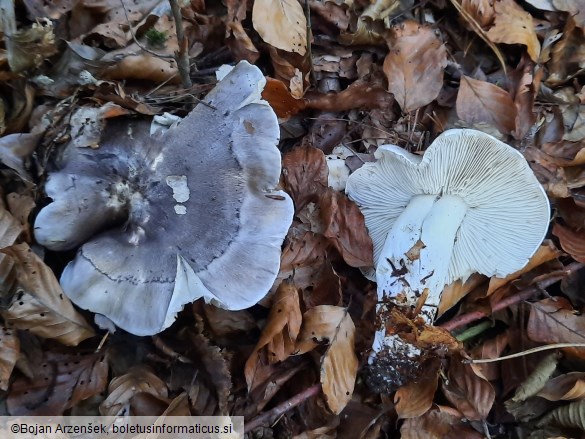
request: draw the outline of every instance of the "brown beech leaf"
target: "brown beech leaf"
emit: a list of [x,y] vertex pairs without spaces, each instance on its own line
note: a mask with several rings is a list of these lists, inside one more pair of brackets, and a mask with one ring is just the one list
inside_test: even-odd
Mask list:
[[7,405],[9,413],[16,416],[24,415],[47,416],[61,415],[64,411],[105,390],[108,378],[108,364],[106,354],[94,354],[83,356],[56,354],[48,352],[45,361],[34,370],[35,376],[31,379],[23,377],[17,378],[11,385],[7,401]]
[[365,221],[363,215],[355,203],[348,198],[345,194],[329,189],[322,196],[320,200],[320,217],[324,226],[323,235],[330,240],[348,265],[355,267],[368,267],[373,265],[373,245],[365,225]]
[[432,28],[423,26],[414,21],[409,20],[394,28],[390,44],[390,51],[386,57],[383,66],[384,72],[388,80],[388,90],[393,93],[403,112],[409,112],[430,103],[438,96],[443,84],[443,71],[447,64],[447,55],[445,47],[436,36]]
[[28,194],[9,193],[6,198],[9,210],[22,226],[23,230],[23,238],[28,242],[32,242],[32,235],[31,224],[28,219],[31,212],[36,206],[36,203],[32,195]]
[[443,391],[447,399],[467,418],[471,420],[479,420],[486,419],[491,409],[495,399],[495,391],[491,384],[477,371],[468,364],[464,364],[460,356],[454,355],[450,361],[449,374],[449,380],[443,383]]
[[74,346],[82,341],[95,335],[94,330],[75,309],[61,288],[51,269],[36,255],[32,251],[27,244],[23,243],[6,248],[2,252],[13,258],[20,291],[13,299],[9,307],[1,312],[3,318],[17,329],[28,330],[43,338],[55,339],[61,343]]
[[498,130],[505,134],[512,132],[514,130],[516,117],[516,108],[513,101],[508,92],[496,85],[483,81],[479,81],[468,76],[462,76],[456,104],[457,112],[457,116],[462,120],[470,124],[479,124],[484,123],[495,126]]
[[544,398],[551,401],[585,399],[585,372],[572,372],[549,379],[546,383],[544,387],[538,392],[537,396]]
[[558,223],[555,223],[553,227],[552,233],[559,238],[562,249],[570,255],[576,260],[580,262],[585,262],[585,234],[582,232],[580,233]]
[[553,242],[549,240],[545,240],[545,241],[531,258],[526,266],[516,272],[509,275],[505,278],[492,277],[490,280],[487,295],[491,295],[499,288],[519,278],[524,274],[541,265],[547,262],[556,259],[563,254],[555,247]]
[[550,411],[538,422],[537,426],[542,427],[551,424],[571,428],[577,428],[581,430],[585,430],[585,400],[581,400],[554,409]]
[[455,438],[478,439],[485,437],[471,428],[463,424],[462,420],[463,416],[455,410],[448,407],[440,407],[436,408],[419,417],[408,419],[404,422],[400,430],[402,439],[450,439]]
[[354,109],[366,109],[389,108],[392,104],[394,99],[391,94],[380,85],[373,85],[367,81],[357,80],[341,92],[332,93],[307,92],[304,99],[307,108],[325,111],[346,111]]
[[3,326],[0,329],[0,389],[6,391],[9,386],[9,380],[20,353],[20,341],[16,334],[14,328]]
[[[550,299],[545,299],[531,304],[529,318],[527,328],[527,333],[530,339],[537,342],[546,343],[585,343],[585,316],[577,313],[566,299],[558,296],[556,300]],[[581,350],[573,350],[578,354]]]
[[23,227],[15,217],[3,207],[0,207],[0,249],[13,245],[17,239],[23,231]]
[[465,282],[458,280],[445,287],[442,293],[438,311],[439,316],[451,308],[464,297],[481,285],[486,282],[487,277],[474,272]]
[[307,311],[303,316],[303,327],[297,343],[297,348],[299,355],[313,349],[320,343],[330,344],[321,360],[320,378],[323,390],[329,409],[335,414],[339,414],[347,404],[352,397],[358,366],[358,360],[354,349],[355,326],[346,308],[327,305],[321,305]]
[[302,146],[291,151],[284,156],[282,165],[283,169],[283,185],[285,190],[292,197],[295,204],[295,208],[297,212],[303,209],[309,202],[318,200],[318,195],[327,187],[328,175],[328,170],[324,153],[320,150],[309,146]]
[[167,385],[150,370],[145,366],[136,366],[123,375],[112,379],[108,386],[108,398],[102,402],[99,409],[102,416],[114,416],[122,414],[129,414],[128,409],[133,398],[138,394],[143,392],[148,393],[160,399],[166,399],[168,395]]
[[[492,359],[499,358],[503,351],[508,345],[508,332],[500,333],[495,337],[487,340],[472,350],[471,355],[474,359]],[[500,364],[496,362],[491,363],[477,364],[472,365],[474,369],[480,372],[488,381],[492,381],[498,379],[500,375]]]
[[419,381],[407,383],[399,388],[394,395],[394,403],[399,419],[404,419],[415,418],[421,416],[431,408],[432,404],[438,384],[438,369],[433,373],[425,374]]
[[512,99],[509,93],[496,85],[483,81],[477,80],[467,76],[462,76],[459,90],[456,102],[456,109],[458,117],[462,120],[470,124],[478,124],[485,123],[495,126],[498,130],[504,134],[511,133],[515,128],[516,108]]
[[279,80],[271,78],[267,78],[266,86],[264,88],[262,92],[262,98],[268,102],[279,118],[287,118],[292,116],[303,110],[306,106],[305,100],[294,98],[283,82]]
[[307,41],[306,18],[301,4],[296,0],[256,0],[253,5],[252,16],[253,26],[264,41],[273,46],[279,49],[304,55],[307,48]]
[[496,43],[515,44],[521,44],[526,46],[528,54],[533,61],[537,63],[540,52],[540,44],[536,34],[534,22],[531,15],[523,9],[513,0],[499,0],[494,3],[495,15],[494,26],[488,30],[487,35],[490,40]]
[[246,362],[245,373],[248,388],[251,389],[255,383],[256,370],[258,363],[265,364],[272,364],[286,359],[295,352],[295,343],[301,327],[302,317],[297,288],[291,278],[283,281],[277,290],[273,300],[271,310],[259,340],[254,350]]

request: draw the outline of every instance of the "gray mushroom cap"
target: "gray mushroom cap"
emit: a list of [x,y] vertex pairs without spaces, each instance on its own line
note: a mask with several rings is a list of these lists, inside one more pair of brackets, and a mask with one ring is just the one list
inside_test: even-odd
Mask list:
[[260,95],[266,80],[260,70],[246,62],[240,62],[179,125],[160,136],[150,137],[148,122],[109,122],[99,149],[67,147],[61,169],[49,176],[45,191],[54,201],[40,212],[35,222],[35,235],[38,242],[53,250],[72,249],[83,243],[75,258],[64,270],[60,281],[65,292],[78,306],[104,315],[121,328],[138,335],[154,335],[170,325],[184,305],[201,297],[231,310],[243,309],[256,303],[268,292],[279,270],[281,245],[292,221],[293,205],[289,195],[276,189],[281,172],[281,157],[278,149],[279,129],[276,115]]
[[[346,192],[359,206],[365,217],[366,225],[373,240],[375,265],[379,267],[386,241],[396,221],[415,198],[424,195],[434,195],[437,199],[451,196],[460,200],[465,206],[462,219],[455,229],[455,239],[449,254],[441,254],[439,249],[433,250],[433,259],[447,259],[448,265],[441,287],[459,279],[465,279],[474,272],[502,277],[522,268],[540,245],[547,231],[550,215],[550,206],[545,193],[522,155],[513,148],[485,133],[468,129],[457,129],[443,132],[420,157],[393,145],[386,145],[379,148],[376,154],[378,161],[364,166],[350,176],[347,183]],[[403,245],[404,251],[411,249],[421,235],[420,230],[409,245]],[[410,221],[425,229],[425,215],[418,220]],[[388,243],[387,246],[401,247],[401,243]],[[407,259],[403,252],[400,257]]]

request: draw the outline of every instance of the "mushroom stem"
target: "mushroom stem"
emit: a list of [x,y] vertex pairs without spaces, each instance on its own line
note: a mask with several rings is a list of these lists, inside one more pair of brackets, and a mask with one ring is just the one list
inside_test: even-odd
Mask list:
[[376,271],[376,278],[378,286],[378,297],[381,302],[389,300],[400,306],[407,306],[413,309],[421,309],[421,315],[428,323],[432,323],[439,305],[441,293],[446,283],[457,232],[468,210],[466,203],[457,195],[419,195],[412,198],[405,210],[397,219],[387,236]]

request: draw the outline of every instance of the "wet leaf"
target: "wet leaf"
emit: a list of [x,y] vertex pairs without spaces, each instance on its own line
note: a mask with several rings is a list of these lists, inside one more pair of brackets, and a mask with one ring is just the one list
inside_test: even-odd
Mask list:
[[383,68],[388,80],[388,90],[393,94],[404,112],[409,112],[430,103],[438,96],[443,84],[443,72],[447,62],[447,56],[445,47],[435,35],[433,30],[428,27],[424,27],[413,21],[407,21],[394,29],[390,44],[390,51],[385,59]]
[[125,414],[129,414],[128,409],[132,399],[138,394],[143,392],[148,393],[160,399],[166,399],[168,395],[168,391],[165,383],[159,378],[148,368],[144,366],[138,366],[133,368],[125,374],[114,378],[108,385],[108,398],[104,400],[100,406],[100,414],[103,416],[113,416]]
[[252,12],[252,19],[254,27],[264,41],[279,49],[304,55],[307,48],[307,39],[306,18],[302,7],[297,0],[255,0]]
[[494,26],[488,30],[487,34],[491,41],[496,43],[519,44],[526,46],[528,54],[533,61],[537,62],[540,52],[540,44],[536,34],[533,20],[531,15],[520,7],[514,0],[499,0],[494,3],[495,15]]
[[105,354],[94,354],[82,356],[49,353],[45,360],[34,369],[35,376],[31,378],[19,377],[11,385],[7,401],[7,405],[9,413],[16,416],[24,415],[47,416],[61,415],[67,409],[105,390],[108,377],[108,362]]
[[297,349],[299,354],[310,351],[321,343],[329,345],[321,360],[320,378],[323,390],[329,408],[334,414],[339,414],[347,404],[353,393],[358,365],[358,360],[354,349],[355,327],[351,318],[345,308],[327,305],[322,305],[311,309],[303,315],[303,324],[301,333],[298,338]]
[[493,84],[484,81],[480,81],[467,76],[462,76],[456,103],[457,114],[460,119],[470,124],[485,123],[492,125],[504,134],[511,133],[515,128],[516,109],[513,101],[508,92]]
[[302,316],[300,308],[299,299],[297,288],[291,279],[282,282],[274,297],[266,325],[254,350],[246,362],[245,371],[248,388],[252,389],[259,382],[255,382],[256,368],[264,364],[272,364],[286,359],[296,351],[295,343],[301,327]]
[[6,310],[1,311],[3,318],[17,329],[28,330],[40,337],[54,339],[64,344],[75,346],[82,341],[95,335],[93,329],[75,309],[64,293],[51,269],[37,256],[32,251],[26,243],[6,248],[2,252],[14,259],[19,287],[21,291],[14,297],[12,302]]

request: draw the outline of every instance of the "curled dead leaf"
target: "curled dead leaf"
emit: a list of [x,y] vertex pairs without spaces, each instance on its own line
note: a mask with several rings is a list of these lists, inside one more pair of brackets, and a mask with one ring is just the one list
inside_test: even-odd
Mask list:
[[558,223],[555,223],[553,227],[552,233],[559,238],[562,249],[570,255],[576,260],[580,262],[585,262],[585,234],[580,233]]
[[416,382],[407,383],[399,388],[394,395],[394,403],[399,419],[404,419],[415,418],[421,416],[431,408],[432,404],[438,384],[438,367],[433,371],[431,371]]
[[339,414],[347,404],[353,393],[358,366],[358,360],[354,349],[355,327],[347,309],[341,307],[326,305],[321,305],[308,310],[303,316],[303,326],[296,345],[298,355],[310,351],[320,344],[325,343],[329,345],[321,360],[320,377],[322,388],[329,408],[334,414]]
[[307,31],[305,14],[301,5],[297,0],[256,0],[253,5],[252,16],[253,25],[264,41],[279,49],[304,55],[307,48]]
[[14,328],[3,326],[0,329],[0,351],[2,354],[0,357],[0,389],[4,391],[8,389],[10,381],[9,380],[20,353],[20,341]]
[[585,398],[585,372],[570,372],[547,380],[544,386],[536,395],[550,401],[571,400],[580,400]]

